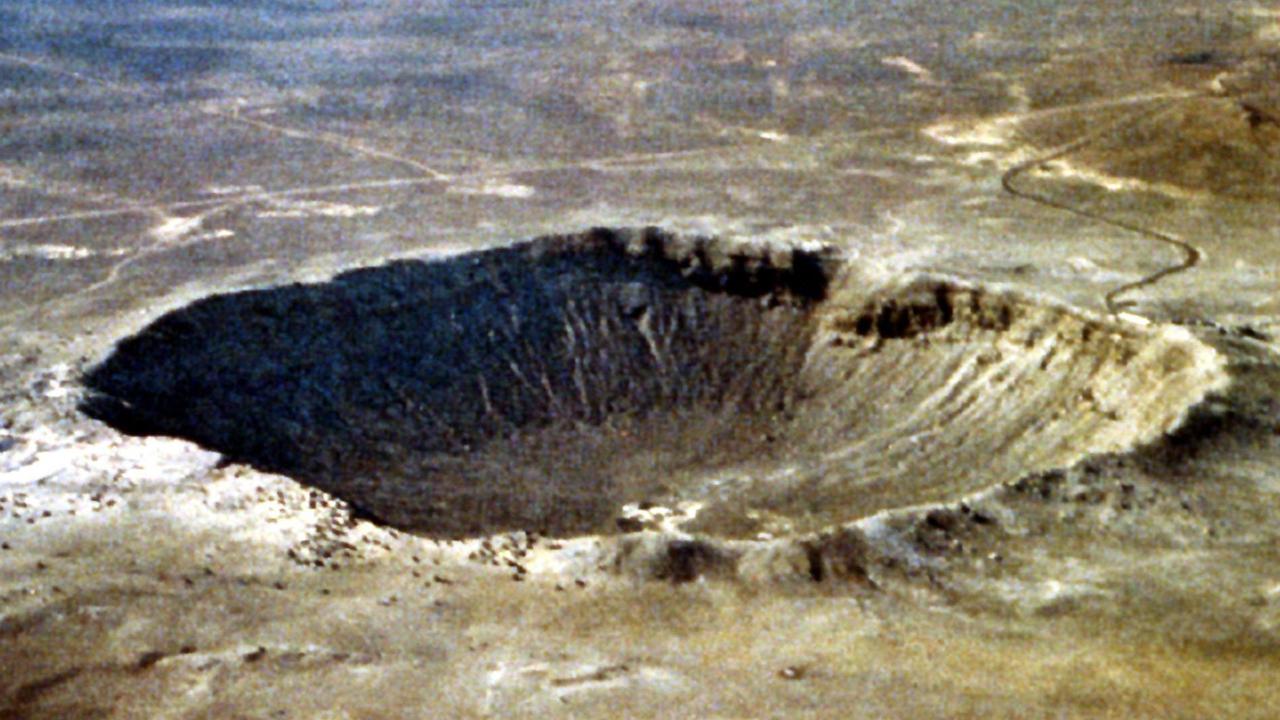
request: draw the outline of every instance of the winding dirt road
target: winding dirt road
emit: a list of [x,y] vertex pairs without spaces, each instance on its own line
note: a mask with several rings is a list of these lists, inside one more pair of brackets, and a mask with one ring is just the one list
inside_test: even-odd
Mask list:
[[1118,300],[1122,295],[1154,284],[1168,277],[1192,269],[1201,262],[1204,253],[1194,245],[1167,233],[1088,210],[1031,190],[1018,187],[1016,180],[1027,171],[1070,155],[1115,132],[1141,121],[1157,118],[1179,103],[1202,97],[1199,93],[1159,98],[1147,95],[1134,98],[1134,103],[1146,103],[1161,100],[1155,108],[1143,108],[1128,114],[1118,120],[1040,155],[1013,165],[1001,177],[1002,188],[1011,196],[1138,234],[1153,241],[1174,247],[1182,253],[1182,260],[1176,264],[1116,287],[1106,293],[1103,299],[1108,312],[1116,315],[1133,302]]

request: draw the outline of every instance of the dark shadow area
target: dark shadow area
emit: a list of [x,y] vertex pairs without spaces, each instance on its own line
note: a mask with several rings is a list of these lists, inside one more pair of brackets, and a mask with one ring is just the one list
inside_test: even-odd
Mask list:
[[796,394],[794,381],[811,341],[813,309],[824,299],[835,261],[823,253],[789,249],[748,251],[709,239],[677,237],[653,229],[558,236],[433,262],[405,261],[343,273],[330,281],[213,296],[163,316],[143,331],[119,343],[113,355],[83,377],[89,392],[81,410],[128,433],[179,436],[263,469],[288,475],[340,497],[377,520],[421,533],[450,536],[523,529],[555,534],[611,531],[621,503],[668,496],[682,479],[770,452],[757,441],[768,427],[787,422]]
[[1243,456],[1258,449],[1272,446],[1280,433],[1280,371],[1269,358],[1260,363],[1257,355],[1261,351],[1242,342],[1239,337],[1249,338],[1247,333],[1224,332],[1221,336],[1211,339],[1219,350],[1229,357],[1238,357],[1231,367],[1232,384],[1212,396],[1211,400],[1191,409],[1183,423],[1161,441],[1135,454],[1136,461],[1156,475],[1176,476],[1198,461],[1224,455]]
[[82,62],[92,67],[119,73],[130,79],[151,82],[185,82],[205,76],[227,66],[235,56],[234,51],[222,47],[202,45],[190,45],[136,44],[107,30],[103,32],[96,28],[76,28],[66,32],[37,30],[16,48],[23,52]]

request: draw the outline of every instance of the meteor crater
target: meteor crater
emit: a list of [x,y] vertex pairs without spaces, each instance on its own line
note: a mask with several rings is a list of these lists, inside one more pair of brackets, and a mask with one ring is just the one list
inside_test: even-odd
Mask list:
[[1126,449],[1168,431],[1222,377],[1216,354],[1176,328],[1139,325],[942,277],[908,276],[886,281],[832,247],[772,246],[643,230],[594,230],[430,261],[406,260],[342,273],[329,281],[214,295],[167,314],[115,347],[114,353],[86,374],[83,411],[130,433],[176,436],[332,493],[378,521],[427,536],[458,537],[521,529],[562,536],[633,529],[618,520],[623,505],[670,508],[685,531],[724,537],[809,533],[894,508],[949,501],[1032,472],[1070,465],[1088,454]]

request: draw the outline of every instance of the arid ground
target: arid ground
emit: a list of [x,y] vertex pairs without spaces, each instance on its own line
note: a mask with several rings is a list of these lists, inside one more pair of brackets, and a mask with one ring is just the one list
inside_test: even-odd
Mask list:
[[0,3],[0,718],[1280,718],[1280,7],[1261,2],[743,2],[121,0]]

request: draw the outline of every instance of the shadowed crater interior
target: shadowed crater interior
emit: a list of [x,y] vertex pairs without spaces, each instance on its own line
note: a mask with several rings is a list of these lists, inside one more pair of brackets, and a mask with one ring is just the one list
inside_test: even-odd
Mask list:
[[344,273],[331,280],[213,296],[162,316],[86,374],[82,410],[129,433],[175,435],[335,494],[376,520],[428,535],[461,536],[518,529],[567,534],[616,530],[622,505],[661,506],[687,518],[686,529],[734,536],[807,531],[891,507],[946,499],[1033,471],[1072,462],[1087,452],[1117,449],[1167,429],[1202,395],[1214,372],[1209,351],[1193,341],[938,280],[914,279],[867,288],[847,262],[828,249],[747,245],[649,230],[593,230],[433,261],[403,261]]

